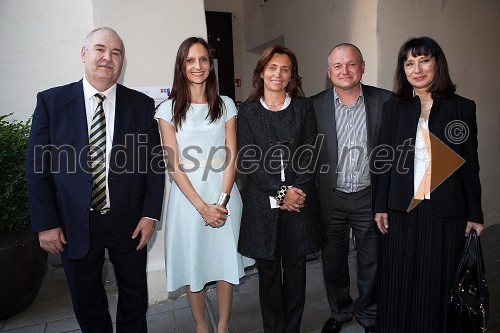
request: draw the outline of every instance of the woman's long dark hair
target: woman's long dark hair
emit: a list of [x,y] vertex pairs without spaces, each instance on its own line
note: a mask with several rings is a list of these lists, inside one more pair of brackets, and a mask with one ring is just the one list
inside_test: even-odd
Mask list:
[[291,80],[286,87],[286,91],[291,98],[298,96],[305,96],[301,86],[302,82],[298,72],[298,65],[297,58],[291,50],[281,45],[274,45],[267,48],[263,53],[259,59],[254,70],[253,81],[253,85],[254,89],[246,101],[254,102],[259,100],[264,95],[264,85],[263,80],[260,76],[264,71],[271,58],[276,54],[283,54],[288,56],[292,64],[291,73]]
[[418,38],[412,38],[406,41],[401,47],[399,51],[395,76],[395,92],[392,99],[403,102],[410,100],[413,96],[413,87],[408,81],[404,69],[404,64],[407,59],[410,52],[413,57],[424,55],[425,56],[429,55],[435,59],[436,65],[436,74],[428,90],[432,94],[432,98],[451,96],[456,91],[456,87],[450,78],[448,66],[446,58],[441,48],[436,41],[428,37],[422,37]]
[[210,67],[209,74],[206,80],[206,90],[205,92],[208,103],[209,109],[207,116],[213,122],[221,118],[225,107],[223,101],[217,93],[217,82],[213,64],[213,59],[210,53],[208,44],[203,38],[197,37],[190,37],[183,41],[179,47],[176,57],[172,90],[168,98],[173,100],[172,106],[173,110],[173,120],[176,131],[182,127],[182,122],[186,119],[186,115],[191,102],[191,97],[189,88],[190,84],[185,71],[185,66],[189,50],[194,44],[201,44],[207,50]]

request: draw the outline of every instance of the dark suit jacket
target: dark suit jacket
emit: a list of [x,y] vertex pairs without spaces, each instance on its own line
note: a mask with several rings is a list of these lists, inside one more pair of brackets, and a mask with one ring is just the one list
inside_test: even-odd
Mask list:
[[[323,140],[319,156],[318,165],[317,179],[323,218],[327,223],[331,220],[333,209],[333,194],[336,188],[337,182],[338,152],[337,130],[335,116],[335,105],[333,95],[333,88],[329,88],[312,97],[318,125],[318,135],[323,137]],[[365,103],[367,126],[367,142],[368,154],[370,154],[374,147],[378,145],[378,138],[381,126],[382,110],[382,106],[390,97],[390,92],[384,89],[363,85],[362,88]],[[371,182],[372,188],[376,185],[373,175]]]
[[[37,96],[37,105],[33,115],[32,126],[28,145],[26,163],[26,176],[32,231],[37,232],[62,227],[67,241],[65,249],[67,257],[71,259],[83,258],[87,253],[90,245],[89,230],[89,216],[92,185],[91,174],[87,158],[89,141],[84,99],[82,80],[74,83],[40,92]],[[116,91],[116,101],[113,143],[110,158],[108,182],[112,215],[117,244],[121,252],[129,251],[137,245],[140,237],[132,241],[131,236],[141,217],[160,218],[164,186],[164,168],[157,122],[153,119],[154,101],[145,95],[118,84]]]
[[[245,102],[241,104],[237,119],[238,133],[238,160],[240,164],[239,170],[247,175],[246,186],[242,194],[243,200],[243,208],[238,250],[243,255],[254,258],[273,260],[278,234],[279,214],[290,214],[293,225],[297,252],[300,257],[316,252],[326,245],[326,235],[319,211],[316,187],[314,183],[315,174],[314,149],[317,132],[312,103],[304,97],[294,97],[287,109],[280,112],[267,111],[259,102]],[[286,185],[292,185],[303,190],[307,194],[305,205],[300,212],[283,212],[279,208],[271,209],[269,196],[276,196],[278,190],[282,184],[280,178],[280,160],[278,151],[280,147],[285,150],[284,160]]]
[[[430,198],[433,213],[438,216],[445,217],[465,215],[470,222],[483,223],[483,215],[481,207],[481,187],[479,177],[479,167],[477,151],[477,130],[474,101],[455,95],[447,98],[436,98],[433,104],[429,120],[429,131],[441,141],[464,159],[465,163],[454,172],[431,193]],[[420,109],[420,101],[418,97],[414,97],[410,102],[400,103],[391,100],[384,105],[383,120],[380,143],[392,147],[394,154],[390,168],[386,170],[377,176],[378,187],[376,193],[376,212],[385,212],[389,209],[407,211],[414,194],[414,150],[393,148],[405,146],[405,141],[414,147]],[[431,144],[431,185],[437,185],[436,175],[440,173],[440,168],[446,167],[449,161],[440,159],[438,152]]]

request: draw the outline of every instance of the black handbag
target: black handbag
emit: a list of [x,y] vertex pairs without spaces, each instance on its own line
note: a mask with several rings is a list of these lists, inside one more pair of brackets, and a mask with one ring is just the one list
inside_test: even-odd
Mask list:
[[476,232],[473,228],[466,240],[464,251],[457,270],[454,283],[451,292],[451,298],[450,302],[452,310],[452,322],[455,321],[456,327],[455,332],[486,332],[486,328],[489,312],[489,293],[487,284],[484,276],[485,271],[480,240]]

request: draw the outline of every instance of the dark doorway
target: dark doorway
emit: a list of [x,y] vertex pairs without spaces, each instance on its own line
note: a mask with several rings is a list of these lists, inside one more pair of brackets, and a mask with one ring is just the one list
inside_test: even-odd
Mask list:
[[234,77],[233,41],[232,30],[232,13],[221,12],[205,11],[208,37],[208,41],[210,48],[210,52],[215,60],[218,79],[219,93],[221,95],[225,95],[235,100]]

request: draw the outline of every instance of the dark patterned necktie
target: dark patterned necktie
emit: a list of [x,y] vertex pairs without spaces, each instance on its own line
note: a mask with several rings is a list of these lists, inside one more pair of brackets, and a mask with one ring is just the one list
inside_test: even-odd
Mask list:
[[89,145],[90,143],[90,158],[92,173],[92,187],[91,206],[93,210],[98,211],[102,209],[107,204],[106,191],[106,122],[103,103],[106,98],[103,94],[98,93],[93,96],[97,98],[98,104],[93,117],[90,132]]

